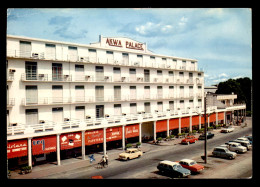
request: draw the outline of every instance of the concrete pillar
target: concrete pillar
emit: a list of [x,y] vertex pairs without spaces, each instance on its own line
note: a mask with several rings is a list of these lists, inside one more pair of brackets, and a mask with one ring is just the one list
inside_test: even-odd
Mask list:
[[28,166],[31,166],[32,168],[32,147],[31,142],[32,138],[30,136],[28,139]]
[[139,141],[141,144],[142,140],[142,125],[141,127],[142,123],[139,123]]
[[208,128],[210,125],[210,116],[208,114],[208,120],[207,118],[208,122]]
[[106,127],[104,127],[103,130],[103,154],[106,155]]
[[83,130],[82,133],[82,160],[85,160],[85,130]]
[[125,147],[125,125],[122,125],[122,148],[124,151]]
[[199,129],[201,129],[201,115],[199,115]]
[[56,152],[57,154],[57,165],[61,165],[60,158],[60,134],[57,134],[57,142],[56,146],[57,148]]
[[192,131],[192,116],[190,116],[189,127],[189,131],[193,132]]
[[153,122],[153,128],[154,126],[153,130],[154,128],[154,134],[153,132],[154,136],[154,140],[156,141],[156,121]]
[[171,119],[167,119],[167,136],[169,136],[169,120]]
[[179,133],[181,133],[181,117],[179,117]]
[[218,112],[216,112],[216,125],[218,125]]

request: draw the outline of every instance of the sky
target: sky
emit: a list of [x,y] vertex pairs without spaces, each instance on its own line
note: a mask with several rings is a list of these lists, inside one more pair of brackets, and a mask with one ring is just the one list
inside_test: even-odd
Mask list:
[[190,58],[198,60],[198,66],[204,70],[205,86],[209,86],[217,84],[230,78],[248,77],[252,79],[252,11],[248,8],[144,8],[57,8],[12,8],[7,10],[7,34],[52,40],[77,43],[82,44],[88,44],[98,42],[100,34],[106,37],[127,37],[143,43],[147,43],[148,49],[157,54],[188,58]]

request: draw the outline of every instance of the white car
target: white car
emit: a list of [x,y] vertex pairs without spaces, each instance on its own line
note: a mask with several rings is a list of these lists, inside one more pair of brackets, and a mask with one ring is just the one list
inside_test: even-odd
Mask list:
[[237,138],[237,140],[246,141],[249,143],[251,142],[247,139],[249,138],[243,137],[239,137],[241,138]]
[[226,128],[221,130],[221,132],[226,133],[233,132],[234,130],[235,129],[231,126],[230,126]]
[[243,153],[247,152],[247,148],[243,146],[239,143],[235,142],[231,142],[229,143],[228,144],[228,149],[231,151],[238,153]]

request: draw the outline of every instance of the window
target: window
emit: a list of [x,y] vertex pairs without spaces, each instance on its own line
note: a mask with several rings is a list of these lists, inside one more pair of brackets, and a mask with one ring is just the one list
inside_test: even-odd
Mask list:
[[62,103],[63,101],[63,86],[61,85],[53,85],[52,88],[53,102],[54,103]]
[[122,53],[123,61],[124,64],[128,64],[129,62],[129,57],[128,53]]
[[134,69],[130,68],[129,70],[130,78],[130,82],[135,82],[136,80],[136,69]]
[[96,86],[95,89],[96,101],[104,101],[104,86]]
[[23,57],[31,57],[31,50],[32,52],[31,42],[27,41],[20,41],[20,56]]
[[45,55],[46,59],[56,59],[56,46],[53,44],[45,44]]
[[104,81],[104,71],[103,66],[97,66],[95,67],[96,73],[96,81]]
[[38,116],[38,109],[27,109],[25,110],[26,118],[26,124],[29,125],[33,124],[37,124],[39,123]]
[[52,80],[60,81],[64,80],[62,78],[62,73],[63,75],[62,70],[62,64],[60,63],[52,63]]
[[79,85],[77,86],[76,84],[75,89],[75,101],[78,102],[84,102],[85,100],[85,96],[84,85]]
[[26,76],[26,80],[37,80],[37,62],[25,62],[25,68]]
[[85,106],[76,106],[75,109],[75,118],[77,119],[84,120],[85,118]]
[[63,108],[62,107],[58,107],[56,108],[52,108],[52,121],[58,123],[60,123],[64,121],[63,114]]
[[121,71],[119,67],[113,67],[114,79],[114,81],[119,82],[121,81]]
[[144,99],[150,99],[150,86],[144,86]]
[[72,46],[68,46],[68,56],[69,60],[76,61],[78,60],[78,56],[77,47]]
[[157,86],[157,95],[160,100],[163,96],[163,90],[162,86]]
[[163,102],[157,102],[157,106],[158,112],[163,112]]
[[100,118],[104,117],[104,105],[96,105],[96,118]]
[[169,101],[169,108],[170,110],[174,110],[174,101]]
[[122,115],[121,106],[121,104],[114,104],[114,115]]
[[117,101],[121,100],[121,86],[114,86],[114,100]]
[[38,93],[37,86],[33,86],[29,85],[31,86],[26,86],[26,104],[37,104],[38,102]]
[[150,71],[145,69],[144,72],[144,81],[146,82],[150,82]]
[[130,100],[135,100],[136,98],[136,86],[130,86]]
[[137,104],[135,103],[130,103],[130,114],[136,114],[137,112]]
[[145,113],[150,113],[151,112],[150,103],[151,102],[146,102],[145,101],[144,106]]

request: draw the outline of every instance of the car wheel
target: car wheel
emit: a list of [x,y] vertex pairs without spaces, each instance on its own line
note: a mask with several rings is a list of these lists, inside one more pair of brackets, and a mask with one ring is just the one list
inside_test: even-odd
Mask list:
[[228,159],[232,160],[232,156],[229,156]]
[[130,160],[129,156],[127,159],[128,160]]

